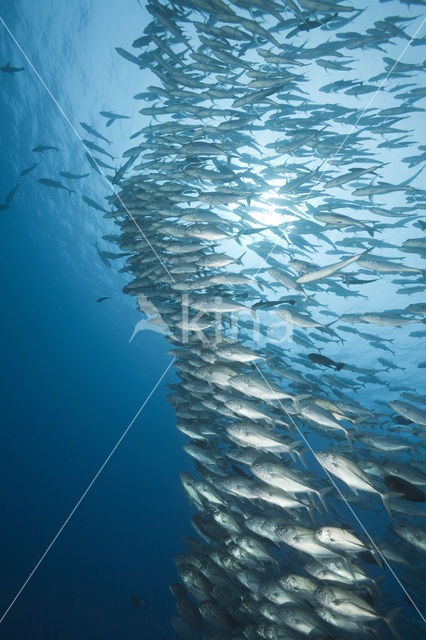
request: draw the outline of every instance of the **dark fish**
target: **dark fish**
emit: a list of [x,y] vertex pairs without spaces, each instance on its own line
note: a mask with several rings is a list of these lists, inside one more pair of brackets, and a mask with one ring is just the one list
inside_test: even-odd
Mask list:
[[114,113],[113,111],[99,111],[100,115],[104,117],[104,118],[108,118],[108,122],[106,124],[107,127],[111,127],[112,123],[119,119],[125,118],[129,118],[129,116],[123,116],[118,113]]
[[108,299],[110,299],[110,297],[101,297],[97,299],[96,302],[98,302],[98,303]]
[[38,179],[38,181],[45,186],[54,188],[61,189],[68,191],[69,195],[72,195],[70,194],[75,192],[74,191],[68,188],[58,181],[52,179],[46,178],[42,178]]
[[147,610],[147,606],[145,602],[141,599],[143,598],[139,598],[134,594],[130,594],[130,599],[133,605],[138,609],[144,612]]
[[289,298],[291,299],[283,299],[276,301],[262,301],[254,304],[252,307],[253,310],[260,309],[264,309],[268,308],[285,303],[293,305],[297,302],[295,299]]
[[306,19],[295,28],[286,35],[286,38],[289,38],[295,35],[299,32],[310,31],[313,29],[320,27],[326,24],[330,21],[338,16],[336,12],[335,14],[324,18],[320,20],[314,20]]
[[123,166],[118,169],[115,175],[112,179],[112,183],[115,184],[119,183],[121,179],[129,167],[133,166],[132,165],[135,161],[137,157],[135,154],[134,156],[132,156],[125,162]]
[[135,64],[140,67],[142,63],[138,58],[129,52],[124,49],[120,47],[116,47],[115,49],[119,55],[120,55],[127,60]]
[[313,353],[309,353],[308,358],[314,363],[330,367],[334,367],[338,372],[344,367],[344,363],[337,363],[332,360],[326,356],[319,354]]
[[53,146],[45,145],[40,145],[32,149],[33,152],[42,152],[48,150],[52,150],[59,151],[61,150]]
[[390,491],[397,493],[401,493],[403,495],[401,497],[409,501],[420,502],[426,501],[426,494],[418,487],[403,479],[397,476],[389,475],[384,478],[384,482]]
[[19,182],[11,191],[10,190],[6,196],[5,203],[9,205],[12,201],[14,197],[16,192],[20,185],[19,186]]
[[86,157],[90,165],[99,173],[101,173],[99,167],[115,170],[114,167],[111,166],[107,164],[98,158],[94,158],[91,154],[87,153],[86,152]]
[[88,148],[96,152],[101,154],[106,155],[112,159],[114,159],[114,157],[103,149],[93,142],[85,139],[83,139],[83,142],[86,148]]
[[99,173],[101,173],[98,166],[97,165],[97,160],[95,161],[93,157],[88,153],[86,151],[86,157],[89,163],[93,169]]
[[27,174],[33,170],[39,163],[34,163],[34,164],[27,168],[22,171],[21,170],[20,176],[23,176]]
[[83,174],[74,174],[69,172],[63,171],[62,171],[58,173],[60,174],[59,175],[68,179],[81,179],[89,176],[90,175],[89,173]]
[[97,203],[92,199],[88,197],[83,195],[82,198],[88,205],[96,210],[107,213],[110,213],[100,205]]
[[373,282],[374,282],[378,279],[361,279],[351,276],[345,276],[345,280],[347,285],[354,284],[365,284]]
[[0,67],[0,71],[5,72],[3,73],[8,73],[12,75],[20,71],[24,70],[24,67],[14,67],[9,65],[9,61],[6,66]]
[[137,48],[139,48],[150,44],[151,40],[150,36],[143,36],[137,39],[132,43],[132,47]]
[[108,119],[113,119],[111,120],[120,119],[127,119],[130,117],[128,116],[127,116],[119,114],[109,111],[100,111],[99,114]]
[[115,171],[115,168],[108,164],[98,158],[95,158],[96,163],[101,167]]
[[89,125],[84,122],[80,122],[80,125],[90,134],[103,140],[109,144],[110,144],[110,140],[109,140],[104,136],[98,132],[95,128],[90,125]]

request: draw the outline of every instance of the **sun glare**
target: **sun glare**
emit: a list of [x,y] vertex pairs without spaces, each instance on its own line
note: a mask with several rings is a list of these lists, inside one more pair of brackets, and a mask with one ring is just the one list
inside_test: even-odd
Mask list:
[[277,199],[277,193],[271,190],[263,194],[260,199],[254,200],[250,209],[250,216],[258,222],[266,226],[275,227],[297,219],[297,216],[290,213],[284,214],[278,212],[275,203],[272,201]]

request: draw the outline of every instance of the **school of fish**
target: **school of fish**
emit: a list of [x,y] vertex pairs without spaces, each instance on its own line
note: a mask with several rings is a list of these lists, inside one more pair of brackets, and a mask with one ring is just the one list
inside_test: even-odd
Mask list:
[[[165,333],[180,382],[168,384],[179,430],[187,439],[184,449],[194,462],[194,471],[181,473],[181,482],[194,511],[191,523],[196,535],[184,538],[186,552],[174,558],[179,580],[169,585],[178,610],[172,628],[183,640],[295,640],[303,638],[423,638],[425,620],[421,610],[426,590],[422,575],[426,562],[424,438],[426,434],[426,397],[410,378],[404,385],[404,354],[397,336],[408,337],[419,373],[426,367],[422,346],[426,333],[425,228],[426,190],[422,188],[426,143],[409,135],[424,113],[425,30],[417,29],[426,13],[426,1],[401,0],[402,15],[387,15],[386,1],[373,3],[380,19],[363,25],[365,6],[326,0],[148,0],[143,4],[152,18],[130,51],[118,46],[116,52],[141,70],[144,90],[133,97],[140,102],[141,125],[119,168],[108,178],[114,190],[103,205],[84,195],[84,202],[115,223],[117,231],[103,239],[118,246],[119,254],[96,248],[105,265],[124,257],[121,271],[132,277],[124,288],[143,315],[132,336],[147,328]],[[97,157],[115,158],[100,145],[109,140],[92,125],[80,124],[95,141],[83,139],[89,164],[98,172],[114,168]],[[356,57],[369,61],[368,81],[357,78]],[[74,191],[51,177],[38,179],[45,187]],[[416,53],[416,63],[397,58],[406,46]],[[125,116],[105,110],[106,126]],[[61,177],[74,182],[89,175],[61,172]],[[401,296],[413,296],[415,301],[400,307]],[[17,186],[2,206],[9,208]],[[33,152],[59,149],[42,145]]]

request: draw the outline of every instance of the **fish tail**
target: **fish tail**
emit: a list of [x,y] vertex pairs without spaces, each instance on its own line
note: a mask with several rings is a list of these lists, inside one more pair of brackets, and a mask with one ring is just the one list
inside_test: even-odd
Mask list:
[[324,497],[327,494],[331,491],[332,491],[333,487],[325,487],[324,489],[316,491],[316,493],[318,496],[325,511],[328,512],[328,510]]
[[325,330],[327,333],[331,334],[332,332],[331,328],[330,330],[331,325],[332,325],[338,321],[340,319],[338,318],[325,325],[321,325]]
[[245,251],[235,262],[238,264],[242,265],[242,260],[245,255],[247,252]]
[[306,507],[309,514],[311,520],[314,525],[317,525],[317,523],[315,519],[314,514],[315,507],[313,506],[308,506]]
[[[355,419],[353,422],[354,429],[358,432],[360,431],[359,425],[361,421],[360,419]],[[354,437],[353,433],[352,436],[353,437]]]
[[[381,569],[384,569],[384,565],[383,560],[380,554],[377,550],[373,547],[370,551],[374,559],[378,565],[379,567],[380,565]],[[385,576],[380,577],[382,578],[377,578],[377,580],[381,580],[384,579]]]
[[394,620],[399,613],[400,613],[402,609],[403,608],[399,607],[392,611],[385,617],[382,619],[385,621],[393,635],[398,639],[396,640],[402,640],[402,639],[394,623]]
[[380,493],[380,495],[382,500],[385,508],[390,518],[393,518],[389,503],[390,499],[395,498],[403,497],[404,494],[393,492],[389,492],[391,493],[384,493],[386,494]]
[[339,371],[345,366],[344,363],[337,363],[336,366],[336,370]]
[[380,587],[380,583],[384,580],[386,576],[378,576],[380,577],[373,578],[372,581],[373,588],[374,588],[376,592],[379,597],[382,597],[382,593]]
[[295,453],[298,453],[294,451],[289,447],[287,451],[288,454],[291,458],[293,462],[296,462],[296,458]]
[[341,427],[345,433],[346,438],[349,444],[352,448],[352,435],[348,430],[343,427]]
[[299,451],[295,451],[295,452],[298,456],[300,460],[300,461],[305,468],[307,468],[307,465],[303,455],[309,451],[308,449],[303,449]]

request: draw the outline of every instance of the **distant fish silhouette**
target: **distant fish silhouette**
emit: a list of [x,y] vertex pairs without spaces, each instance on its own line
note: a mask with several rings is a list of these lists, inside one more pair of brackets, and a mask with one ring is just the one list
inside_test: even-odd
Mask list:
[[110,297],[101,297],[97,299],[96,302],[98,302],[98,303],[108,299],[110,299]]
[[80,125],[90,134],[103,140],[109,144],[110,144],[110,140],[109,140],[104,136],[97,131],[94,127],[83,122],[80,122]]
[[112,166],[107,164],[98,158],[94,158],[88,153],[86,153],[86,157],[89,163],[92,167],[94,169],[99,173],[101,173],[99,169],[99,167],[108,168],[106,169],[116,170]]
[[39,162],[38,163],[34,163],[34,164],[27,168],[22,171],[21,170],[20,176],[23,176],[29,173],[35,168],[38,166]]
[[324,366],[333,367],[338,371],[339,371],[344,367],[344,363],[337,363],[332,360],[326,356],[321,354],[313,353],[308,354],[308,358],[313,362]]
[[136,596],[135,594],[130,594],[130,599],[133,605],[138,609],[144,612],[147,610],[147,606],[145,602],[141,598]]
[[40,145],[32,149],[33,152],[41,152],[45,151],[50,150],[60,151],[61,150],[53,146],[47,145]]
[[332,15],[319,20],[304,19],[304,22],[301,23],[295,28],[286,35],[286,38],[289,38],[295,35],[299,32],[308,31],[322,26],[326,24],[331,20],[338,16],[337,12]]
[[18,182],[15,187],[10,191],[8,193],[6,196],[5,203],[9,205],[12,201],[16,193],[16,192],[20,185]]
[[66,190],[69,194],[74,193],[74,191],[68,188],[58,181],[52,179],[46,178],[41,178],[37,180],[43,185],[48,187]]
[[0,67],[0,71],[5,72],[3,73],[8,73],[12,75],[20,71],[24,70],[24,67],[14,67],[9,65],[9,61],[6,66]]
[[108,127],[112,125],[115,120],[120,119],[126,119],[130,117],[128,116],[121,115],[110,111],[102,111],[98,113],[109,120],[107,121],[106,126]]
[[70,172],[64,171],[60,171],[59,174],[60,175],[65,178],[70,179],[81,179],[89,176],[90,174],[91,173],[81,174],[74,174]]
[[96,152],[107,156],[113,160],[114,160],[114,156],[107,152],[98,145],[91,141],[86,139],[83,139],[84,146]]
[[109,213],[109,212],[100,205],[97,203],[92,199],[88,197],[83,195],[82,198],[88,205],[98,211]]

